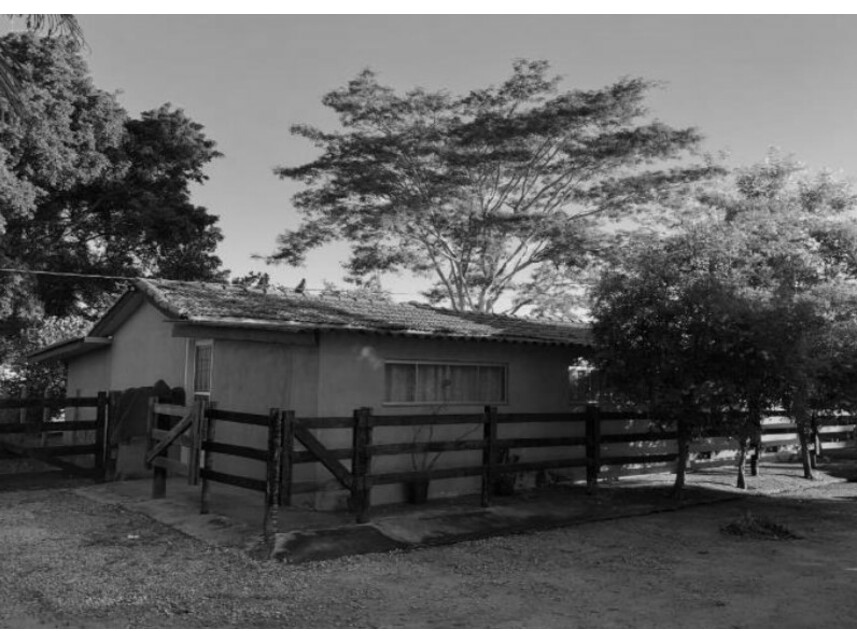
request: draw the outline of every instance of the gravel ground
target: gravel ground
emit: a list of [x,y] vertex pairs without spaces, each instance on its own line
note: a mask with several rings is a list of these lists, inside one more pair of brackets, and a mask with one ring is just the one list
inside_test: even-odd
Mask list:
[[[0,627],[244,628],[443,627],[857,627],[853,590],[857,581],[857,485],[828,475],[822,482],[805,484],[790,470],[775,482],[777,494],[747,494],[739,500],[526,535],[487,539],[447,547],[361,556],[295,566],[253,560],[236,550],[210,547],[148,518],[117,506],[95,503],[59,487],[0,492]],[[769,540],[728,535],[721,528],[747,515],[761,517],[788,528],[798,540]]]

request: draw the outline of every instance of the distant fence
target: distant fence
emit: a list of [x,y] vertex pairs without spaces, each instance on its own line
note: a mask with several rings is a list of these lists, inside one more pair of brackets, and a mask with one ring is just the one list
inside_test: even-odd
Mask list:
[[[496,407],[488,406],[479,414],[375,415],[370,408],[356,409],[351,416],[329,417],[297,417],[292,410],[272,409],[265,415],[225,410],[199,403],[192,407],[177,407],[152,403],[149,462],[155,468],[153,494],[163,496],[167,471],[187,475],[189,482],[202,481],[201,512],[208,512],[211,481],[265,493],[265,531],[276,530],[276,507],[291,504],[293,495],[329,490],[330,482],[295,480],[295,466],[310,463],[322,464],[339,488],[348,491],[350,508],[359,522],[367,521],[371,506],[371,488],[383,485],[456,478],[480,478],[480,504],[491,505],[499,478],[524,472],[585,468],[587,485],[594,487],[605,466],[669,464],[677,461],[676,432],[659,429],[648,423],[642,431],[629,424],[648,421],[644,413],[606,411],[590,404],[581,412],[551,413],[500,413]],[[375,472],[374,461],[381,456],[468,452],[481,452],[480,462],[463,466],[434,466],[426,470]],[[375,444],[375,430],[384,427],[438,427],[449,425],[473,425],[482,435],[449,440],[411,440]],[[215,434],[215,420],[253,427],[266,433],[266,448],[234,444]],[[498,437],[498,428],[507,424],[521,425],[532,424],[567,426],[571,434],[548,437]],[[820,440],[829,443],[854,440],[854,417],[821,418]],[[265,477],[242,476],[216,468],[216,453],[262,463]],[[583,453],[578,456],[531,458],[523,461],[507,456],[519,449],[549,449],[579,446]],[[797,443],[794,426],[773,425],[764,427],[761,447]],[[317,435],[336,429],[350,431],[350,444],[339,448],[327,446]],[[169,461],[164,452],[173,444],[181,444],[190,450],[184,463]],[[633,428],[619,432],[601,432],[605,423],[619,421]],[[172,429],[157,429],[159,416],[181,418]],[[631,453],[615,454],[616,445],[626,446]],[[632,452],[640,445],[646,445],[645,452]]]
[[[813,416],[810,428],[811,435],[809,441],[811,463],[815,466],[817,456],[825,452],[831,453],[840,448],[857,446],[857,418],[844,415]],[[753,461],[769,453],[778,451],[785,447],[795,447],[800,445],[796,424],[787,418],[783,412],[768,411],[762,425],[761,442],[753,445]],[[693,461],[694,469],[721,465],[732,461],[730,448],[733,452],[736,447],[727,433],[710,432],[703,438],[694,442],[694,449],[698,458]],[[728,457],[718,457],[719,452],[726,453]]]

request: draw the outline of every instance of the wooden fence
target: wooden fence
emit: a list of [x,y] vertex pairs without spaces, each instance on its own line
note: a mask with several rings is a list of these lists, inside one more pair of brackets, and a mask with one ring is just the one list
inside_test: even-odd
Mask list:
[[[153,496],[164,496],[167,471],[187,476],[191,484],[201,481],[201,513],[209,512],[211,481],[257,491],[265,495],[265,533],[276,532],[277,507],[291,504],[293,495],[319,491],[326,487],[319,481],[294,481],[296,465],[319,462],[349,495],[349,507],[359,523],[367,521],[371,506],[371,488],[383,485],[411,483],[415,481],[473,477],[481,479],[481,505],[491,505],[496,483],[500,477],[524,472],[584,468],[588,487],[595,488],[604,466],[667,464],[677,461],[677,449],[668,445],[678,437],[675,431],[660,430],[648,425],[645,430],[601,432],[605,422],[646,421],[643,413],[605,411],[591,404],[582,412],[554,413],[501,413],[492,405],[475,414],[374,415],[369,408],[356,409],[350,417],[296,417],[292,410],[271,409],[267,415],[230,411],[199,403],[189,408],[153,403],[150,407],[150,447],[146,460],[154,466]],[[467,466],[437,467],[422,471],[374,472],[375,457],[468,451],[481,453],[481,462]],[[408,441],[374,444],[375,430],[382,427],[417,427],[469,424],[481,427],[480,437],[450,440]],[[234,423],[256,428],[266,436],[266,448],[244,446],[217,439],[215,421]],[[498,437],[498,428],[505,424],[524,425],[533,423],[567,426],[570,434],[551,437]],[[264,479],[227,473],[214,467],[216,453],[263,463]],[[539,460],[513,461],[499,457],[516,449],[582,447],[583,455],[576,457],[551,457]],[[823,418],[829,425],[819,434],[826,440],[854,440],[854,417]],[[327,447],[316,434],[338,429],[351,430],[351,446],[336,448]],[[775,439],[761,445],[797,443],[793,428],[777,425],[763,430],[763,435]],[[611,454],[617,445],[632,445],[648,444],[647,453]],[[168,448],[177,445],[187,446],[186,463],[166,457]],[[160,417],[181,418],[173,427],[158,428]]]
[[[20,411],[19,422],[0,423],[0,450],[16,457],[30,457],[73,474],[103,479],[105,472],[108,396],[103,392],[94,397],[83,397],[50,399],[44,398],[0,399],[0,409]],[[52,416],[62,408],[67,414],[71,408],[96,408],[95,418],[91,420],[52,420]],[[90,432],[91,441],[85,443],[67,444],[64,435],[74,432]],[[70,455],[79,461],[79,456],[92,456],[90,466],[66,460]],[[39,418],[36,422],[29,418],[33,415]]]

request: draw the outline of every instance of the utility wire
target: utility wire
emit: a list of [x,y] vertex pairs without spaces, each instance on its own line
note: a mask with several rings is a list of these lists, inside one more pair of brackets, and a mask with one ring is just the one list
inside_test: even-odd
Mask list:
[[[41,275],[63,277],[114,280],[121,280],[132,281],[139,278],[146,279],[159,279],[157,278],[152,278],[128,276],[92,274],[28,269],[4,268],[0,268],[0,272]],[[415,295],[419,296],[423,294],[415,291],[401,292],[396,292],[383,290],[382,292],[392,295]],[[193,280],[181,280],[193,283],[206,284],[219,284],[222,282],[209,282]],[[323,292],[327,290],[326,288],[305,288],[306,291],[319,292]],[[570,285],[581,286],[591,286],[592,284],[588,282],[578,282]],[[241,285],[239,284],[225,284],[228,285]]]
[[0,268],[0,272],[6,272],[26,274],[33,274],[53,276],[98,279],[121,280],[126,280],[130,281],[136,279],[137,277],[110,275],[104,275],[64,272],[49,271],[43,270],[21,269],[9,268]]
[[[42,275],[62,277],[115,280],[121,280],[132,281],[140,278],[147,279],[144,277],[123,276],[115,275],[107,275],[52,271],[27,269],[5,268],[0,268],[0,272],[27,274]],[[412,291],[408,292],[398,292],[382,291],[395,295],[419,295],[420,293]],[[184,280],[192,283],[220,285],[220,282],[208,282],[193,280]],[[323,288],[306,288],[307,291],[313,291],[322,292],[328,289]],[[224,284],[227,285],[237,285],[235,284]]]

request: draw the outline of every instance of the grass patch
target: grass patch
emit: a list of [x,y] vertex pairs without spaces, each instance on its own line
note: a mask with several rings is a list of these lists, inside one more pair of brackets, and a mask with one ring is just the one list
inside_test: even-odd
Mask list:
[[802,538],[783,525],[763,516],[757,516],[748,511],[740,518],[720,528],[722,534],[743,538],[774,540],[794,540]]

